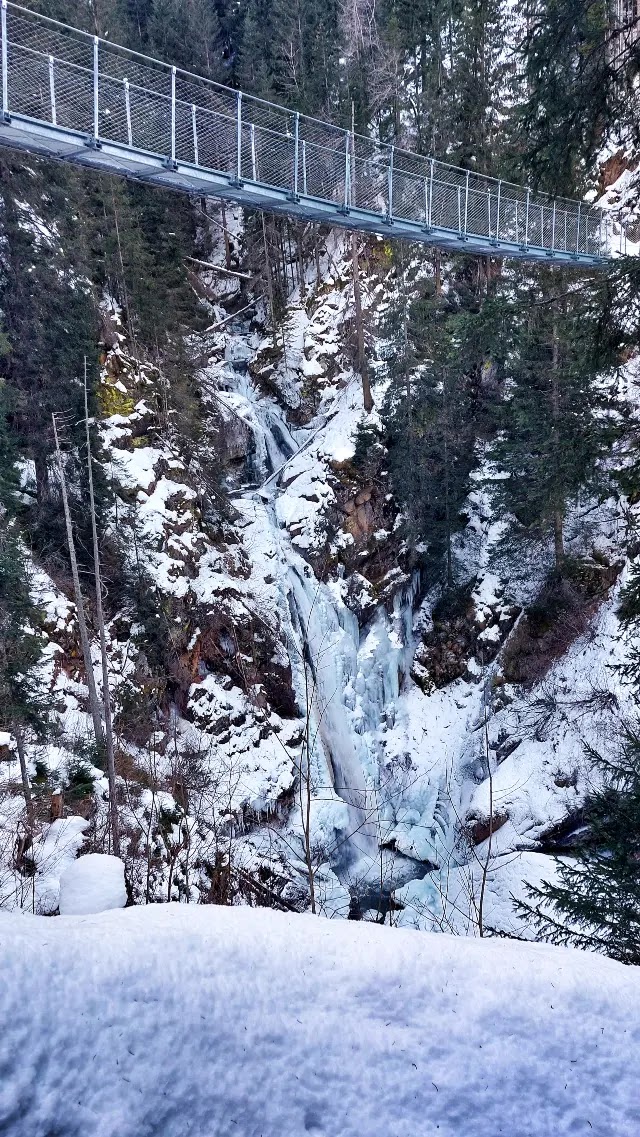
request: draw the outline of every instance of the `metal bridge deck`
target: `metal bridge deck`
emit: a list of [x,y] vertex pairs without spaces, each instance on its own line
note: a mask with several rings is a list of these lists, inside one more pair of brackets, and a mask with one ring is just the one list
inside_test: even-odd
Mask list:
[[343,227],[403,238],[454,251],[586,267],[602,265],[626,248],[624,230],[610,213],[581,202],[551,197],[390,146],[233,90],[61,24],[2,0],[2,112],[0,116],[0,144],[195,194],[221,197],[248,207],[259,207]]

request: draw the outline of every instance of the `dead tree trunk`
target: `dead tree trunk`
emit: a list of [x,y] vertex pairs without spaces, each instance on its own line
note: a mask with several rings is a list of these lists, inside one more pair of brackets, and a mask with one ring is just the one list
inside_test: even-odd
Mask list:
[[225,258],[225,265],[228,270],[232,267],[231,247],[229,233],[227,226],[227,220],[225,204],[223,200],[221,204],[223,238],[224,242]]
[[277,348],[277,329],[275,309],[275,301],[273,280],[268,245],[266,225],[264,214],[262,213],[262,223],[263,239],[265,262],[265,272],[272,325],[273,335],[273,342],[274,348]]
[[28,823],[30,833],[33,834],[34,820],[34,811],[33,802],[28,774],[24,738],[22,727],[13,725],[13,733],[15,737],[21,776],[21,779]]
[[[360,275],[360,269],[357,232],[353,230],[351,236],[351,250],[354,302],[354,309],[357,355],[357,368],[360,373],[363,391],[363,403],[365,412],[370,413],[374,407],[366,358]],[[350,183],[349,192],[351,202],[356,196],[355,126],[355,106],[352,100],[351,111],[350,164]]]
[[556,484],[554,493],[553,516],[554,546],[556,569],[561,572],[564,564],[565,554],[563,533],[564,511],[559,482],[558,467],[561,459],[560,452],[559,426],[560,414],[559,365],[559,338],[557,317],[554,312],[552,331],[552,340],[551,389],[554,461],[556,466]]
[[361,377],[363,392],[363,402],[366,413],[370,413],[374,405],[371,390],[365,350],[364,325],[363,318],[359,260],[357,235],[355,231],[351,235],[355,325],[356,333],[357,355],[357,366]]
[[436,297],[440,297],[442,293],[441,257],[440,249],[434,249],[434,284]]
[[109,791],[109,822],[113,855],[120,856],[119,828],[116,794],[115,756],[112,722],[112,714],[109,684],[106,637],[103,607],[100,562],[93,479],[91,443],[89,425],[86,356],[84,362],[84,396],[88,475],[93,547],[95,586],[96,592],[96,610],[99,634],[102,670],[106,754]]
[[100,748],[104,742],[99,702],[92,665],[90,648],[76,556],[66,483],[56,424],[55,415],[52,416],[57,463],[65,520],[77,612],[77,616],[89,696],[89,705],[97,744]]

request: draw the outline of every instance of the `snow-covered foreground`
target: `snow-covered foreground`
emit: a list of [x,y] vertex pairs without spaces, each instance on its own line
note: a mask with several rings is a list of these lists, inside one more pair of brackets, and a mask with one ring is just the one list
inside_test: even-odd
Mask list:
[[472,940],[252,909],[171,905],[113,911],[96,916],[48,918],[0,913],[0,1132],[11,1137],[161,1137],[304,1137],[432,1137],[564,1137],[630,1137],[640,1132],[637,1074],[640,1051],[640,973],[607,960],[569,950],[502,940]]

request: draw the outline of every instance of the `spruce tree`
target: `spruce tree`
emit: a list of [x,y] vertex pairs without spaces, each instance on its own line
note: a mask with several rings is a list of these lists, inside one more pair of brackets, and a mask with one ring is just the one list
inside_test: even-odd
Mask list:
[[517,112],[519,137],[525,140],[520,149],[524,166],[547,191],[572,195],[583,180],[583,170],[591,166],[609,130],[626,131],[631,138],[638,138],[637,96],[633,87],[640,63],[640,40],[629,39],[629,46],[621,53],[617,48],[614,7],[610,0],[531,0],[527,7],[526,31],[520,45],[526,98]]
[[388,371],[390,380],[383,412],[390,459],[390,470],[396,495],[405,508],[410,543],[421,548],[421,557],[450,590],[455,585],[454,536],[466,523],[460,511],[470,487],[469,475],[474,463],[474,412],[473,361],[462,345],[470,346],[461,321],[458,300],[454,291],[438,296],[430,283],[424,295],[407,305],[407,297],[400,295],[389,313],[388,325],[392,332]]
[[612,408],[610,392],[600,377],[616,361],[600,348],[601,285],[596,282],[578,282],[556,274],[540,273],[521,282],[520,294],[511,306],[511,332],[507,372],[508,386],[500,421],[502,429],[492,455],[507,477],[493,484],[494,498],[513,519],[511,533],[536,540],[552,535],[557,570],[562,570],[565,553],[565,524],[568,510],[588,492],[599,493],[605,482],[600,462],[614,438],[613,418],[606,413]]
[[540,937],[554,943],[600,952],[626,964],[640,964],[640,735],[636,729],[627,726],[620,754],[607,759],[590,749],[589,756],[603,775],[603,787],[586,798],[584,809],[586,831],[581,844],[572,854],[556,859],[556,881],[527,887],[528,901],[517,904],[518,912],[533,925]]
[[14,524],[6,522],[5,516],[0,532],[0,724],[12,734],[16,741],[20,763],[22,784],[29,822],[34,820],[26,757],[26,743],[46,741],[52,731],[51,715],[52,703],[42,672],[42,638],[40,632],[42,616],[30,593],[28,564]]

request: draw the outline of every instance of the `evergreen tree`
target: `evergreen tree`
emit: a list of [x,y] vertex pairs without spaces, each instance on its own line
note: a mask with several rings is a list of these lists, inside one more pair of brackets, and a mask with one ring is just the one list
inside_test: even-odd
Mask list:
[[404,505],[411,544],[422,549],[422,555],[436,576],[442,575],[447,589],[455,585],[453,540],[465,522],[460,510],[470,487],[469,475],[474,463],[474,413],[475,399],[471,345],[455,292],[437,296],[430,284],[425,295],[412,302],[407,316],[407,299],[401,295],[389,314],[389,326],[395,329],[391,338],[388,390],[383,413],[390,459],[390,470],[397,498]]
[[635,81],[640,65],[640,39],[630,38],[623,50],[619,50],[613,4],[608,0],[531,0],[527,9],[527,29],[520,46],[527,97],[517,113],[517,133],[524,141],[520,147],[523,164],[546,190],[561,194],[572,194],[583,182],[585,169],[591,165],[609,130],[628,132],[637,139],[639,126]]
[[520,294],[512,305],[508,371],[509,386],[501,418],[502,431],[492,455],[508,477],[494,484],[494,495],[499,504],[515,518],[515,532],[537,539],[550,531],[553,535],[556,568],[561,571],[564,559],[564,528],[568,508],[589,490],[598,492],[601,475],[600,461],[610,445],[614,434],[611,417],[606,414],[611,405],[609,391],[598,376],[616,361],[600,349],[601,283],[593,282],[578,283],[541,273],[522,282]]
[[529,919],[541,937],[553,943],[570,945],[585,950],[595,950],[627,964],[640,964],[640,736],[635,728],[627,727],[621,753],[609,760],[590,750],[588,755],[603,774],[603,787],[588,797],[585,803],[586,834],[575,854],[556,859],[557,879],[554,883],[545,882],[539,887],[527,887],[528,901],[517,904],[520,914]]
[[155,0],[148,28],[150,46],[155,53],[179,67],[220,81],[224,79],[222,53],[222,36],[216,8],[212,0]]
[[454,55],[451,68],[450,86],[453,93],[450,130],[453,149],[449,156],[462,166],[489,174],[494,173],[495,136],[501,110],[501,86],[505,65],[503,61],[504,43],[503,0],[468,0],[461,7],[453,42]]
[[13,524],[5,523],[0,530],[0,723],[15,737],[19,757],[23,789],[29,822],[34,821],[26,755],[26,743],[30,741],[43,742],[52,732],[51,718],[52,702],[42,674],[42,639],[39,633],[42,617],[30,594],[28,567],[21,543]]
[[235,73],[237,85],[255,96],[268,97],[271,92],[268,9],[263,0],[249,0],[242,26],[240,43]]

